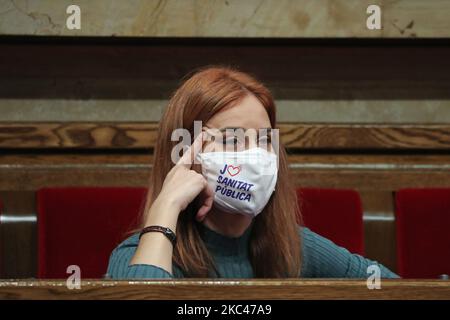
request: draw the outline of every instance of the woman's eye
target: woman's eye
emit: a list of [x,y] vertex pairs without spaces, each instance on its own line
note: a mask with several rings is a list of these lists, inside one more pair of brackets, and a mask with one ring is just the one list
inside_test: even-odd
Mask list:
[[224,139],[224,144],[229,145],[235,145],[239,143],[239,140],[235,137],[232,137]]
[[271,141],[270,137],[266,136],[262,136],[264,137],[260,137],[258,142],[261,144],[269,144]]

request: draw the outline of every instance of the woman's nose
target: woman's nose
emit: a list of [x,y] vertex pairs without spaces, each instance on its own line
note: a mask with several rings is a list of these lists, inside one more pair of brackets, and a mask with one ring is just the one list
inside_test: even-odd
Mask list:
[[246,148],[250,149],[258,147],[258,145],[257,138],[255,137],[251,137],[250,139],[249,137],[248,147]]

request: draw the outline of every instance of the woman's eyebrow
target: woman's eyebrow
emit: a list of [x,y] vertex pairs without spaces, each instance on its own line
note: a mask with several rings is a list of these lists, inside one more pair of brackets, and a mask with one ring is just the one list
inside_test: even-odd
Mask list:
[[[223,132],[229,129],[236,130],[237,130],[241,129],[245,131],[246,130],[248,129],[241,127],[223,127],[225,128],[220,128],[219,131]],[[256,129],[257,131],[262,130],[267,130],[269,132],[273,129],[269,127],[267,128],[262,128]]]
[[239,130],[241,129],[245,131],[247,129],[240,127],[223,127],[225,128],[220,128],[219,131],[224,132],[227,130]]

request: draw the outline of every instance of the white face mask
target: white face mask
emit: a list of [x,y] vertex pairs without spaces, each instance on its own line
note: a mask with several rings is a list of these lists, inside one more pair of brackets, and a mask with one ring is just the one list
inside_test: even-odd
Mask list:
[[248,150],[237,152],[215,152],[199,153],[197,156],[202,166],[202,174],[207,180],[215,195],[214,199],[214,203],[217,207],[225,212],[242,214],[254,217],[262,211],[268,202],[275,188],[277,177],[277,155],[260,148],[254,148]]

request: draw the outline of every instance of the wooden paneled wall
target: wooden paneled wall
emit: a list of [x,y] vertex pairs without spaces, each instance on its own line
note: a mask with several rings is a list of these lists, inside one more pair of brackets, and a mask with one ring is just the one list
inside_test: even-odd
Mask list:
[[0,43],[0,198],[5,202],[0,227],[1,277],[34,277],[36,269],[36,224],[34,192],[43,186],[146,186],[150,172],[157,125],[166,100],[186,74],[198,67],[216,63],[235,66],[260,78],[272,91],[278,104],[281,137],[288,150],[293,179],[298,186],[357,189],[362,196],[365,215],[366,256],[378,260],[395,270],[395,221],[393,197],[396,190],[409,187],[450,187],[450,42],[443,40],[341,40],[263,39],[242,41],[238,39],[111,39],[9,38]]

